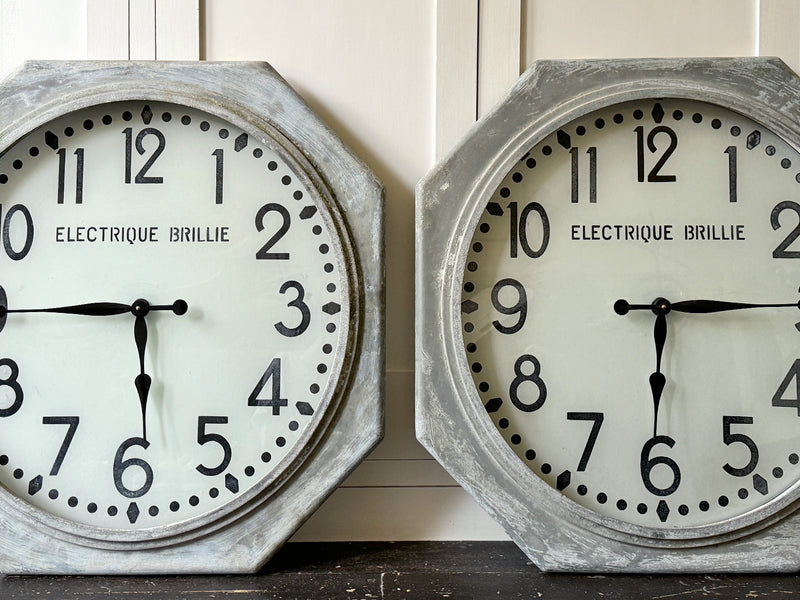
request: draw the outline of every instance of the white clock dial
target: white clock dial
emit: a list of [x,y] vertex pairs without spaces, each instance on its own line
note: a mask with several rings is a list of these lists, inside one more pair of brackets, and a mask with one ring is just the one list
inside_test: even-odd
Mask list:
[[[759,518],[783,506],[800,481],[800,331],[800,242],[800,153],[765,127],[741,115],[715,105],[680,99],[653,99],[620,104],[585,115],[551,133],[522,157],[492,195],[472,234],[463,267],[461,317],[465,365],[499,434],[536,475],[577,503],[598,514],[635,527],[692,531],[711,526],[733,529],[748,523],[753,511],[763,508]],[[672,310],[652,309],[657,297],[666,299]],[[732,307],[721,301],[785,306]]]
[[[53,516],[67,529],[74,523],[134,539],[141,531],[184,522],[204,523],[244,504],[299,463],[330,416],[351,339],[349,263],[341,229],[308,173],[273,141],[256,138],[230,122],[192,108],[157,102],[138,101],[94,106],[56,119],[26,135],[0,156],[0,287],[0,311],[0,482],[7,492]],[[137,318],[129,311],[103,317],[88,313],[113,311],[115,304],[134,307],[141,298],[157,309]],[[176,301],[186,302],[186,314],[169,310]],[[27,312],[64,307],[64,312]]]

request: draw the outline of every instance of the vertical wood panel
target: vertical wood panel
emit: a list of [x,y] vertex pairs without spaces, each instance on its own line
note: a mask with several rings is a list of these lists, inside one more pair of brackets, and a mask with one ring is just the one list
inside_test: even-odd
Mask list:
[[435,83],[435,134],[434,151],[437,159],[445,155],[463,135],[476,120],[477,112],[478,17],[478,0],[436,0]]
[[86,57],[86,0],[0,0],[0,76],[8,74],[26,60],[37,59],[82,59]]
[[156,60],[156,21],[155,0],[129,0],[129,59],[134,60]]
[[612,11],[609,3],[592,0],[523,0],[526,18],[523,24],[525,66],[529,66],[533,60],[548,58],[593,58],[669,56],[749,56],[754,54],[756,45],[758,0],[672,0],[668,2],[643,2],[639,0],[615,0]]
[[199,0],[156,0],[155,8],[156,28],[156,59],[161,60],[199,60]]
[[482,0],[479,6],[478,67],[478,115],[483,116],[502,98],[519,77],[521,61],[520,55],[521,47],[521,19],[522,15],[521,0]]
[[128,29],[129,25],[128,10],[128,0],[87,0],[87,11],[86,15],[87,29],[87,58],[92,59],[115,60],[124,60],[129,58],[129,42]]
[[758,54],[764,56],[776,56],[780,58],[796,71],[800,73],[800,3],[795,0],[763,0],[759,3],[758,38]]

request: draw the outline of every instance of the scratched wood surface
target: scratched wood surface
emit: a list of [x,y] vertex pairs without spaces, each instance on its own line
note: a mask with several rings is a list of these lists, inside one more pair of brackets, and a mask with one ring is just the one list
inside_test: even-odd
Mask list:
[[800,580],[794,575],[755,576],[747,575],[715,576],[692,575],[652,576],[581,576],[562,574],[544,574],[536,570],[512,542],[345,542],[341,543],[291,543],[286,545],[261,573],[244,576],[147,577],[0,577],[0,597],[4,600],[38,600],[49,598],[60,600],[106,600],[110,599],[179,600],[227,599],[246,600],[318,599],[453,600],[522,599],[571,600],[597,598],[608,600],[661,600],[671,598],[689,600],[714,598],[739,599],[790,599],[800,592]]

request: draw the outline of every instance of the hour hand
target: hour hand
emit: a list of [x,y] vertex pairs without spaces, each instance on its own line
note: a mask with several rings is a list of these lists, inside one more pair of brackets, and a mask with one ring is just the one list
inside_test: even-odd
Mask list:
[[136,315],[134,326],[134,337],[137,349],[140,367],[140,372],[135,378],[134,382],[140,401],[142,417],[142,438],[146,441],[146,410],[150,387],[152,382],[151,377],[145,373],[144,362],[145,352],[148,335],[146,321],[144,315]]
[[662,311],[657,314],[654,329],[654,335],[656,359],[656,371],[651,374],[649,378],[653,401],[654,409],[654,414],[653,437],[657,436],[658,413],[661,398],[666,382],[666,378],[661,370],[661,362],[667,335],[667,324],[666,313]]

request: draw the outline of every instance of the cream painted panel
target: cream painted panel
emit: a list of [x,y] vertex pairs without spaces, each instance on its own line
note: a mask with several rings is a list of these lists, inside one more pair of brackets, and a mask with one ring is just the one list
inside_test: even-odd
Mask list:
[[134,60],[154,60],[156,56],[156,0],[129,0],[129,59]]
[[369,498],[370,502],[365,502],[364,490],[353,488],[338,488],[297,532],[290,541],[362,541],[385,540],[397,541],[414,540],[499,540],[508,539],[505,533],[460,487],[385,487],[372,489]]
[[526,67],[535,59],[558,58],[667,57],[674,56],[746,56],[755,54],[757,45],[758,0],[671,0],[667,2],[651,2],[639,0],[609,0],[601,2],[594,0],[523,0],[523,55]]
[[86,57],[87,34],[85,17],[86,11],[86,0],[0,0],[0,77],[5,76],[26,60],[35,59],[82,59]]
[[778,56],[792,68],[800,73],[800,3],[795,0],[761,0],[759,11],[759,55],[766,56]]
[[442,158],[461,138],[477,119],[478,34],[479,0],[436,0],[435,43],[435,124],[434,139],[435,159]]
[[481,2],[479,6],[478,51],[478,115],[483,116],[504,96],[520,75],[521,24],[522,8],[522,0],[494,0],[490,2]]
[[199,56],[199,0],[156,0],[156,29],[155,33],[156,43],[156,60],[197,60]]
[[129,58],[129,33],[128,0],[87,0],[87,58],[93,59],[116,60],[125,60]]

